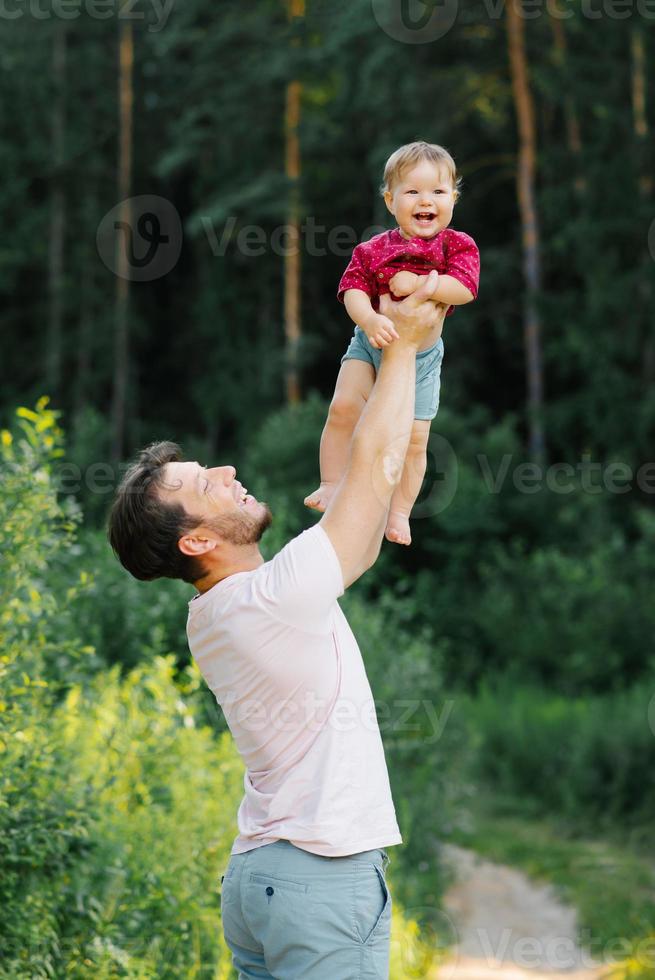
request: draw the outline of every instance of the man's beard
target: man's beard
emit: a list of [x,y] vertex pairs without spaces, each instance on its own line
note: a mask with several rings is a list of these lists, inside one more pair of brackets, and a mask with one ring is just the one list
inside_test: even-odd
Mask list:
[[242,513],[226,515],[203,520],[204,525],[217,533],[225,541],[231,544],[240,546],[258,543],[266,530],[272,524],[272,514],[267,504],[260,504],[261,512],[255,516],[246,512],[244,507]]

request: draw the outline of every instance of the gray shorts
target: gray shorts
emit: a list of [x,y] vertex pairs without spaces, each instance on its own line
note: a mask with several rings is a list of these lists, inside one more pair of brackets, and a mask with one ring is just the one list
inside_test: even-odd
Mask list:
[[389,978],[390,933],[392,901],[385,874],[389,857],[384,850],[376,849],[342,857],[323,857],[300,849],[283,839],[231,857],[222,881],[221,908],[224,933],[239,980],[378,980]]
[[[418,420],[431,420],[436,416],[439,406],[441,366],[444,353],[444,345],[441,337],[435,345],[418,353],[416,361],[416,385],[414,418]],[[348,359],[359,359],[372,364],[377,375],[381,361],[382,351],[372,347],[364,331],[359,327],[355,327],[355,332],[341,363]]]

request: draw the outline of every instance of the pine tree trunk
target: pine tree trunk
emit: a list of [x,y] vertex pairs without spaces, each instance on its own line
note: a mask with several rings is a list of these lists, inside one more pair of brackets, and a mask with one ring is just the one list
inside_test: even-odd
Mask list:
[[[638,171],[638,185],[644,213],[650,220],[653,179],[648,159],[650,130],[648,121],[646,95],[647,90],[646,73],[646,59],[644,35],[642,24],[634,24],[631,30],[631,70],[633,123]],[[653,297],[652,279],[653,271],[651,257],[645,259],[639,280],[638,289],[638,309],[634,311],[643,325],[644,336],[641,351],[637,354],[641,358],[643,378],[649,387],[655,379],[655,344],[653,320],[651,309]]]
[[[116,239],[116,282],[114,328],[114,359],[112,425],[112,457],[116,460],[122,456],[125,442],[126,407],[129,369],[129,279],[128,244],[126,236],[118,233]],[[133,73],[134,47],[132,22],[119,19],[119,153],[117,183],[118,199],[122,206],[118,219],[122,227],[132,227],[131,207],[129,201],[131,185],[132,157]]]
[[[286,372],[285,383],[287,404],[297,404],[301,398],[299,359],[299,345],[302,331],[301,320],[301,268],[299,183],[301,174],[301,162],[299,138],[299,128],[301,109],[302,86],[300,81],[293,79],[287,84],[285,119],[285,171],[289,186],[287,225],[289,231],[288,244],[284,261],[284,321],[286,344]],[[293,28],[305,16],[305,0],[287,0],[288,15]],[[294,47],[300,43],[295,36],[292,40]]]
[[91,354],[90,349],[93,332],[93,317],[92,298],[93,288],[92,267],[90,262],[85,261],[81,271],[80,294],[80,306],[77,333],[73,411],[74,424],[78,424],[87,404],[88,386],[88,380],[91,368]]
[[52,110],[51,140],[53,169],[49,236],[48,279],[49,306],[45,374],[48,393],[56,399],[61,394],[62,358],[62,333],[64,284],[63,280],[64,272],[63,260],[65,238],[66,208],[63,175],[65,147],[66,107],[67,26],[56,22],[53,33],[52,65],[54,96]]
[[[78,261],[81,265],[79,295],[79,315],[75,359],[75,372],[73,390],[73,411],[74,425],[77,426],[86,407],[89,390],[89,377],[92,366],[91,348],[94,331],[94,301],[96,254],[85,248]],[[92,186],[85,195],[84,225],[87,235],[97,218],[97,201],[95,190]]]
[[646,153],[649,130],[646,103],[646,65],[645,46],[643,29],[642,25],[634,25],[631,31],[631,63],[633,119],[634,132],[639,150],[639,158],[640,173],[639,180],[640,192],[643,199],[648,199],[652,193],[653,185],[653,178],[646,165]]
[[555,62],[562,72],[563,76],[562,83],[565,89],[564,102],[564,107],[568,147],[574,162],[576,173],[574,180],[574,188],[580,193],[586,189],[586,179],[582,171],[582,147],[581,129],[575,101],[569,79],[568,47],[564,23],[557,17],[551,15],[549,19],[553,33],[555,52]]
[[540,241],[535,189],[537,152],[535,114],[528,74],[525,38],[525,20],[518,6],[519,0],[509,0],[505,7],[512,86],[519,133],[519,147],[517,177],[517,190],[522,229],[523,266],[525,285],[523,320],[524,330],[528,402],[529,447],[532,458],[542,461],[545,453],[545,444],[543,422],[543,369],[541,349],[541,327],[537,301],[541,285]]

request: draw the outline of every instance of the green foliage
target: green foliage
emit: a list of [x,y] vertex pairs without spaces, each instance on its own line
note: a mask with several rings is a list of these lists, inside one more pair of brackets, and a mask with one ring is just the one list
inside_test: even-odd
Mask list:
[[303,505],[303,500],[319,483],[318,450],[320,437],[327,413],[327,404],[317,397],[312,396],[299,405],[289,406],[268,416],[250,438],[240,470],[247,485],[252,488],[257,497],[269,501],[275,521],[271,536],[267,535],[266,544],[269,552],[275,553],[290,536],[315,523],[318,515]]
[[608,528],[608,536],[600,539],[584,553],[550,546],[529,551],[517,541],[507,548],[500,548],[481,568],[481,592],[477,615],[483,647],[490,651],[490,662],[516,680],[541,681],[565,693],[610,690],[623,687],[652,667],[652,652],[643,643],[644,636],[652,635],[655,628],[655,610],[646,584],[655,572],[655,553],[652,546],[654,526],[651,515],[644,511],[642,525],[645,536],[634,545],[619,529]]
[[77,412],[68,433],[66,456],[55,469],[61,494],[70,496],[79,502],[84,514],[85,523],[95,526],[103,523],[116,480],[115,468],[107,463],[109,448],[109,434],[106,419],[99,411],[89,405]]
[[653,974],[653,955],[652,951],[655,945],[655,931],[641,941],[635,954],[612,969],[607,980],[652,980]]
[[181,664],[188,663],[186,635],[186,606],[193,593],[192,588],[184,582],[164,579],[151,583],[140,583],[127,574],[111,550],[105,532],[85,529],[80,534],[65,563],[66,572],[70,574],[74,566],[80,564],[93,570],[87,587],[76,604],[78,628],[83,629],[85,640],[101,653],[106,665],[119,664],[129,669],[157,655],[175,654]]
[[226,865],[236,829],[235,817],[242,790],[242,767],[228,734],[216,740],[210,728],[199,726],[188,699],[202,681],[194,670],[175,682],[173,659],[156,658],[150,665],[134,670],[122,681],[117,668],[99,675],[87,689],[73,688],[53,720],[77,765],[76,776],[86,787],[97,813],[90,833],[91,855],[75,874],[76,919],[67,946],[66,967],[74,976],[115,977],[227,977],[230,959],[221,936],[219,902],[219,875]]
[[2,492],[0,496],[0,546],[3,556],[0,571],[0,672],[2,699],[0,703],[0,750],[3,776],[0,785],[0,896],[4,910],[1,927],[2,946],[8,950],[1,976],[21,976],[23,950],[39,947],[45,951],[32,959],[30,976],[49,976],[52,947],[57,943],[59,910],[70,900],[69,875],[87,850],[89,820],[83,788],[75,778],[75,760],[67,753],[60,736],[46,721],[62,686],[80,674],[80,661],[94,653],[70,636],[70,607],[85,577],[77,573],[78,584],[51,587],[50,574],[62,552],[70,547],[77,514],[73,507],[59,504],[52,479],[51,461],[60,451],[61,435],[55,416],[43,398],[35,410],[19,409],[15,431],[2,431],[0,449]]
[[[2,491],[0,498],[0,548],[3,558],[0,570],[0,624],[4,669],[12,674],[32,668],[40,672],[47,662],[49,676],[69,674],[80,652],[79,645],[66,643],[66,627],[69,606],[86,583],[87,577],[78,573],[64,589],[59,582],[54,590],[46,582],[49,571],[55,566],[60,555],[71,546],[79,512],[72,498],[59,502],[50,463],[62,454],[62,434],[57,424],[57,414],[47,407],[48,399],[42,398],[34,410],[20,408],[17,413],[16,431],[3,430],[0,448]],[[53,640],[55,622],[60,629],[59,636]],[[29,650],[29,658],[22,660],[25,649]]]
[[476,776],[482,784],[523,803],[532,812],[562,813],[573,823],[604,827],[645,824],[652,819],[655,803],[652,775],[655,758],[653,683],[648,681],[622,692],[604,696],[571,698],[555,697],[542,688],[518,687],[510,679],[503,683],[499,680],[484,686],[468,704],[467,716],[477,743]]
[[[31,720],[30,741],[39,726],[47,729],[47,745],[58,744],[58,759],[46,774],[42,761],[31,773],[31,794],[42,806],[25,804],[15,818],[23,820],[24,841],[16,841],[11,827],[3,828],[2,838],[16,848],[22,843],[20,879],[7,880],[3,944],[7,952],[0,975],[10,979],[64,975],[83,978],[212,976],[227,977],[230,960],[221,938],[218,890],[220,871],[225,867],[236,831],[235,816],[241,793],[242,767],[228,735],[216,741],[210,728],[199,727],[186,699],[200,681],[190,673],[182,687],[173,680],[173,661],[159,658],[121,680],[118,669],[100,673],[91,685],[72,687],[61,705],[51,713],[46,706]],[[58,832],[66,845],[65,851],[52,843]],[[78,812],[71,810],[70,797],[79,801]]]
[[[153,7],[134,23],[134,193],[159,194],[174,203],[186,232],[180,261],[167,277],[131,289],[130,441],[135,447],[155,434],[198,437],[213,451],[236,448],[284,396],[283,257],[271,238],[287,219],[289,196],[284,164],[285,85],[294,77],[302,83],[300,217],[321,229],[315,247],[303,244],[303,334],[301,346],[305,387],[329,396],[351,325],[333,296],[349,250],[329,244],[328,232],[346,224],[356,236],[388,219],[377,191],[385,156],[403,141],[425,136],[451,148],[465,180],[454,224],[473,234],[482,248],[482,291],[477,302],[448,321],[443,402],[461,412],[484,405],[495,419],[511,412],[525,422],[525,398],[519,225],[515,190],[517,135],[503,23],[485,4],[467,4],[448,33],[431,44],[402,44],[384,33],[368,0],[339,4],[314,0],[293,37],[283,4],[267,0],[247,8],[240,0],[223,0],[219,16],[206,0],[188,0],[159,24]],[[548,442],[555,457],[573,458],[586,448],[632,460],[647,458],[653,415],[653,349],[650,336],[655,272],[647,241],[652,216],[652,142],[638,134],[631,106],[634,37],[644,42],[646,92],[654,38],[639,15],[619,21],[600,9],[593,19],[577,4],[562,23],[565,51],[555,42],[552,17],[544,9],[526,25],[538,142],[538,202],[544,287],[538,302],[544,319]],[[100,266],[94,244],[99,222],[116,203],[116,149],[115,22],[80,9],[76,18],[25,15],[5,24],[1,94],[7,110],[0,128],[0,155],[5,176],[0,198],[13,234],[0,253],[1,323],[6,343],[2,384],[5,408],[41,388],[49,303],[47,234],[55,185],[64,193],[65,244],[61,285],[66,327],[60,345],[67,383],[57,394],[58,405],[77,421],[89,407],[104,418],[112,381],[114,278]],[[62,26],[66,33],[63,166],[53,167],[54,37]],[[238,237],[247,227],[257,227],[265,242],[258,254],[247,254]],[[620,209],[604,207],[608,184],[625,188]],[[426,124],[426,101],[446,107]]]

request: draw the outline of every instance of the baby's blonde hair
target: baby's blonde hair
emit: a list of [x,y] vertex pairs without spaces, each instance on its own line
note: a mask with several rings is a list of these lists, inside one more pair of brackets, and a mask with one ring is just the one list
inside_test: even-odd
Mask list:
[[384,178],[380,190],[381,194],[392,191],[394,184],[400,180],[405,171],[423,160],[427,160],[446,172],[453,185],[456,199],[460,196],[461,177],[458,176],[455,161],[449,152],[442,146],[421,141],[417,141],[400,147],[391,154],[386,163],[384,170]]

